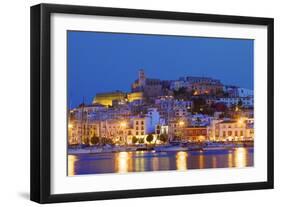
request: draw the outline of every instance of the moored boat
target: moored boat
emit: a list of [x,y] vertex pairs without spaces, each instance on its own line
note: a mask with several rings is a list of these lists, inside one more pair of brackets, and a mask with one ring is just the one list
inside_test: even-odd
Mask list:
[[235,144],[229,143],[225,144],[227,143],[213,143],[212,142],[204,144],[204,147],[203,145],[202,150],[220,150],[231,149],[235,147]]
[[154,148],[156,152],[165,152],[180,151],[187,151],[188,149],[188,147],[176,146],[158,146],[160,147],[156,147]]

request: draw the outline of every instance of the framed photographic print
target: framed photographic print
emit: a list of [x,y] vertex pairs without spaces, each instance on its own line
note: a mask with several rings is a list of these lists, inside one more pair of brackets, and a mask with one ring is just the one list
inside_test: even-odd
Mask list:
[[231,191],[273,188],[273,19],[269,18],[234,16],[126,9],[46,4],[41,4],[31,7],[31,200],[43,203],[126,198]]

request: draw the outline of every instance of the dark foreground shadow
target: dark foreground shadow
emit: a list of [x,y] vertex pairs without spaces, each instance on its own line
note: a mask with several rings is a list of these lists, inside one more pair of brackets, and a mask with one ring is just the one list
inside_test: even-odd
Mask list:
[[30,194],[27,192],[18,192],[18,195],[23,198],[29,200],[30,200]]

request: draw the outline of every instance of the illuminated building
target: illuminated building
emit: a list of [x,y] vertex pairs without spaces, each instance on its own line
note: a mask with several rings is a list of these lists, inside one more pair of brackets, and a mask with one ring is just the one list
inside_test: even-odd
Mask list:
[[232,86],[226,85],[223,87],[224,93],[225,91],[228,95],[228,97],[253,97],[254,95],[254,94],[253,90],[248,89],[244,88],[236,87],[238,86]]
[[238,96],[241,97],[253,97],[254,95],[253,90],[248,89],[244,88],[237,88],[238,92]]
[[96,95],[93,101],[93,104],[100,104],[108,107],[109,106],[120,105],[125,104],[128,102],[132,102],[138,100],[142,100],[143,98],[143,94],[142,92],[138,92],[126,93],[119,91],[115,91],[117,92],[100,93],[96,94]]
[[193,91],[193,95],[216,95],[221,92],[223,91],[223,85],[219,82],[215,81],[214,83],[208,81],[206,82],[197,82],[190,84],[189,90],[192,91]]
[[207,140],[207,128],[205,127],[184,127],[182,130],[182,134],[181,141],[198,142],[202,142]]
[[104,112],[106,111],[106,107],[103,105],[96,103],[95,104],[89,105],[82,104],[78,107],[74,108],[75,109],[70,110],[70,114],[69,116],[74,119],[80,120],[82,119],[86,120],[91,114],[99,112]]
[[174,110],[174,116],[180,118],[180,117],[184,118],[187,117],[188,113],[188,108],[184,107],[174,107],[173,112]]
[[155,134],[159,134],[157,135],[164,134],[168,134],[169,130],[169,129],[168,125],[163,125],[159,124],[155,126]]
[[142,100],[143,98],[143,92],[131,92],[133,93],[129,93],[128,92],[127,97],[128,102],[133,102],[137,100]]
[[[246,89],[233,86],[223,86],[220,81],[212,78],[204,77],[183,77],[176,80],[164,80],[147,78],[143,69],[138,71],[138,79],[131,85],[131,92],[127,92],[118,91],[102,93],[97,93],[92,102],[92,105],[81,104],[79,107],[69,110],[68,140],[69,144],[85,144],[94,136],[111,139],[116,144],[131,144],[136,142],[136,138],[143,141],[139,143],[146,143],[145,140],[150,133],[153,137],[154,143],[157,144],[157,137],[161,134],[168,134],[168,140],[199,142],[197,141],[244,141],[253,140],[254,136],[254,122],[249,118],[253,117],[253,103],[254,101],[251,90]],[[205,109],[197,101],[199,98],[203,100]],[[245,117],[242,122],[237,120],[240,117]],[[236,106],[230,110],[226,107]],[[223,117],[230,117],[234,120],[227,119]],[[202,115],[207,112],[210,115]],[[182,88],[185,90],[176,91]],[[239,108],[237,105],[243,105]],[[201,97],[193,97],[197,95]]]
[[91,122],[85,121],[87,122],[76,120],[74,121],[70,121],[68,125],[68,142],[70,145],[77,144],[84,144],[89,143],[91,138],[96,136],[97,137],[101,136],[100,135],[99,123],[95,122]]
[[213,120],[208,128],[208,135],[211,141],[240,141],[253,140],[254,138],[254,130],[253,126],[254,124],[253,119],[241,118],[237,120]]
[[187,126],[187,121],[184,119],[171,119],[170,121],[169,119],[168,126],[168,134],[169,140],[173,140],[178,139],[183,136],[182,131],[183,133],[182,129]]
[[191,126],[208,126],[210,123],[212,118],[210,116],[202,114],[196,114],[188,116],[188,125]]
[[124,93],[120,91],[118,91],[114,92],[100,93],[96,94],[96,95],[93,101],[93,104],[97,103],[101,104],[105,106],[112,106],[112,101],[116,100],[118,101],[125,100],[126,98],[126,93]]
[[145,135],[150,134],[155,132],[155,126],[159,124],[160,122],[160,116],[158,111],[154,108],[150,108],[149,110],[148,108],[148,112],[146,115],[142,116],[132,117],[131,119],[133,123],[133,129],[132,133],[134,136],[141,137]]
[[187,88],[189,85],[189,83],[183,80],[174,80],[176,81],[172,81],[170,85],[170,89],[173,90],[177,91],[181,88]]
[[171,86],[170,84],[170,89],[173,90],[177,91],[181,88],[183,88],[187,91],[193,92],[193,95],[215,95],[223,90],[223,86],[221,82],[218,80],[212,78],[206,77],[198,77],[189,76],[185,77],[182,77],[178,80],[172,81]]
[[193,92],[193,95],[215,95],[223,90],[223,86],[220,81],[212,78],[206,77],[200,77],[186,76],[188,77],[183,77],[178,80],[174,81],[171,83],[170,88],[173,90],[179,90],[180,88],[184,88],[187,90],[185,91]]
[[132,92],[138,92],[143,91],[144,87],[146,83],[146,78],[145,73],[143,69],[140,69],[138,72],[138,78],[132,85]]
[[163,94],[163,85],[167,83],[166,82],[159,79],[156,79],[146,78],[145,73],[143,69],[140,69],[138,73],[138,79],[132,84],[131,88],[132,92],[143,92],[144,96],[149,97],[155,97],[159,96]]
[[217,103],[223,103],[228,107],[234,106],[239,104],[240,100],[241,102],[243,107],[250,108],[252,108],[254,104],[254,98],[252,97],[225,97],[221,98],[218,98],[216,102]]
[[101,137],[103,137],[111,139],[114,142],[112,143],[126,144],[127,142],[128,130],[128,120],[121,120],[115,119],[113,120],[109,120],[101,121],[100,124],[100,131]]
[[156,98],[155,101],[155,105],[157,108],[162,118],[168,119],[174,117],[178,117],[178,118],[187,116],[189,111],[192,109],[193,103],[192,101],[184,100],[176,100],[171,96],[161,96],[163,97]]

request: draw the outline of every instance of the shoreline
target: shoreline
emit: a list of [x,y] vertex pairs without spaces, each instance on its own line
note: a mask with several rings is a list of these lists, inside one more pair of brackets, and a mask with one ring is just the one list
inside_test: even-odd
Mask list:
[[101,146],[96,146],[81,148],[68,148],[67,150],[67,154],[69,155],[86,154],[98,154],[107,153],[126,152],[135,152],[139,151],[156,152],[176,152],[183,151],[187,152],[198,151],[208,151],[225,150],[229,150],[242,147],[247,148],[253,148],[253,144],[246,144],[242,143],[236,144],[229,143],[231,144],[222,144],[200,145],[178,146],[169,145],[155,146]]

